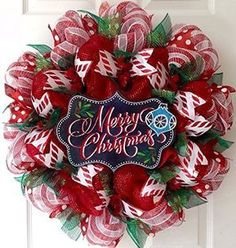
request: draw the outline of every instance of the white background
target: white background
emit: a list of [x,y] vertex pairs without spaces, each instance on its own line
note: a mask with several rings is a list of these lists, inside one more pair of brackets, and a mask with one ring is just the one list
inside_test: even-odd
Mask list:
[[[236,248],[236,170],[234,163],[236,156],[236,145],[225,154],[232,159],[232,169],[219,190],[209,200],[209,204],[204,206],[187,211],[186,222],[180,227],[165,231],[157,235],[154,241],[153,248]],[[47,27],[48,23],[53,24],[57,17],[69,8],[97,10],[100,2],[93,0],[87,1],[71,0],[9,0],[0,2],[0,108],[1,112],[7,104],[7,99],[3,97],[4,73],[10,63],[16,60],[19,55],[26,49],[25,44],[30,43],[46,43],[51,44],[52,41]],[[61,230],[58,222],[50,219],[44,214],[34,209],[31,214],[21,193],[18,183],[14,181],[13,177],[7,170],[5,166],[5,158],[7,151],[7,145],[1,134],[0,143],[0,214],[0,247],[9,248],[49,248],[53,246],[60,248],[65,247],[72,248],[76,247],[87,248],[87,243],[71,241]],[[155,21],[160,21],[168,11],[171,15],[173,23],[182,22],[195,24],[202,28],[210,37],[219,53],[222,65],[221,69],[224,73],[224,82],[236,86],[236,0],[185,0],[181,1],[175,0],[170,1],[164,0],[141,0],[138,2],[151,13],[156,14]],[[135,247],[126,235],[120,244],[119,248]],[[227,138],[231,140],[235,140],[236,129],[235,124]]]

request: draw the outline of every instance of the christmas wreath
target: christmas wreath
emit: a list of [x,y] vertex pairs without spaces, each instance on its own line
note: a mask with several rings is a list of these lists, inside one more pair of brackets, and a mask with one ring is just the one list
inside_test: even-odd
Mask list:
[[184,218],[184,210],[207,202],[207,195],[218,189],[229,168],[228,160],[221,154],[233,143],[222,138],[233,123],[233,108],[231,98],[233,87],[222,85],[223,74],[215,72],[219,69],[217,53],[208,37],[196,26],[183,24],[172,26],[169,14],[156,26],[152,27],[152,17],[136,4],[132,2],[123,2],[113,7],[104,2],[99,9],[99,16],[87,11],[67,11],[57,22],[54,28],[49,27],[54,41],[53,49],[44,44],[29,45],[36,52],[26,52],[7,69],[5,87],[6,95],[13,100],[8,107],[10,118],[4,126],[4,135],[6,139],[12,141],[7,158],[8,169],[15,174],[25,196],[35,207],[49,214],[50,218],[58,218],[62,223],[62,230],[75,240],[82,234],[91,244],[109,247],[115,247],[126,230],[138,247],[143,247],[148,236],[175,225],[180,225]]

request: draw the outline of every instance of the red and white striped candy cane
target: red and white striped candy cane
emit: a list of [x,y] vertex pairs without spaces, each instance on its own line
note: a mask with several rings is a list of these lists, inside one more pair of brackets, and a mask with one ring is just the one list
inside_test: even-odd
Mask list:
[[31,154],[33,155],[34,160],[45,166],[49,168],[54,168],[58,164],[56,163],[61,163],[65,157],[65,153],[62,146],[61,145],[53,133],[53,129],[49,130],[46,130],[34,129],[26,135],[25,139],[25,143],[27,147],[27,151]]
[[162,63],[158,62],[157,63],[157,72],[154,73],[148,76],[149,81],[152,87],[158,89],[162,89],[168,84],[169,80],[169,75],[165,67]]
[[228,129],[232,126],[233,122],[233,105],[231,96],[230,91],[227,87],[221,86],[220,86],[213,92],[212,96],[215,104],[217,116],[215,122],[214,120],[213,125],[214,129],[222,135],[224,135]]
[[34,167],[35,163],[35,162],[28,154],[26,150],[25,144],[24,139],[25,141],[26,134],[25,132],[19,131],[13,142],[10,147],[9,150],[7,157],[7,164],[8,168],[12,173],[17,174],[22,174],[27,171],[27,169]]
[[54,191],[45,184],[43,184],[39,186],[31,189],[26,186],[25,191],[26,198],[32,203],[35,207],[44,212],[50,213],[56,209],[59,207],[57,206],[65,205],[64,209],[65,207],[66,209],[66,204],[68,204],[68,199],[66,198],[61,199],[57,197]]
[[75,60],[75,69],[80,78],[81,78],[83,83],[84,83],[84,79],[92,63],[92,61],[85,61],[80,59],[78,50],[77,49]]
[[205,34],[197,27],[193,25],[183,24],[175,25],[172,30],[172,36],[171,40],[168,45],[169,55],[169,65],[174,64],[181,67],[187,63],[192,62],[198,57],[202,58],[202,62],[203,62],[201,74],[203,73],[206,77],[212,76],[210,75],[219,68],[218,55],[216,51],[213,47],[211,42]]
[[100,12],[101,16],[106,18],[108,17],[112,18],[117,16],[120,21],[120,34],[115,37],[115,50],[120,50],[132,52],[136,52],[140,50],[145,47],[146,43],[146,36],[150,31],[152,27],[151,22],[151,17],[141,8],[137,4],[133,2],[123,2],[117,5],[109,7],[107,4],[102,6]]
[[84,235],[90,244],[94,245],[98,245],[107,247],[112,248],[116,247],[117,244],[123,235],[125,230],[125,224],[120,220],[113,216],[109,213],[108,209],[104,209],[102,214],[99,216],[94,216],[90,215],[90,216],[86,218],[81,227],[83,235]]
[[23,103],[28,106],[32,106],[31,99],[31,92],[33,79],[35,74],[36,60],[36,56],[35,54],[30,52],[26,52],[19,58],[17,62],[11,64],[8,69],[5,76],[6,86],[6,92],[8,96],[13,97],[11,93],[13,91],[9,90],[12,89],[18,92],[18,94],[14,94],[14,99],[19,101]]
[[154,232],[158,232],[168,228],[174,225],[179,225],[182,223],[183,219],[183,212],[177,213],[176,214],[168,204],[166,200],[163,200],[160,204],[156,205],[158,206],[152,210],[145,212],[144,213],[140,218],[143,222],[151,226]]
[[57,22],[54,29],[51,30],[54,40],[55,46],[51,53],[51,58],[54,64],[58,67],[59,60],[66,56],[75,54],[77,49],[80,47],[89,39],[90,35],[94,35],[94,30],[93,26],[95,25],[92,19],[90,21],[91,25],[86,25],[88,18],[84,20],[76,11],[66,11],[65,15],[60,18]]
[[221,154],[217,152],[214,152],[214,157],[210,160],[205,173],[203,177],[199,180],[199,185],[198,185],[192,188],[197,192],[197,193],[205,197],[206,196],[210,194],[219,188],[224,178],[228,172],[230,168],[230,164],[228,160]]
[[132,66],[132,68],[130,72],[131,74],[131,76],[143,76],[151,74],[157,71],[157,69],[155,68],[147,62],[150,56],[152,55],[153,49],[145,49],[143,50],[132,58],[131,60]]
[[52,113],[54,108],[53,107],[52,102],[51,104],[50,98],[48,92],[45,92],[40,99],[35,98],[37,97],[32,96],[32,102],[35,110],[40,116],[45,117],[49,114],[51,114]]
[[[50,91],[55,91],[61,88],[64,89],[71,90],[72,86],[72,80],[68,78],[65,71],[53,70],[46,70],[48,71],[44,71],[37,75],[36,79],[33,84],[32,99],[32,101],[34,108],[39,115],[45,117],[49,114],[53,112],[54,108],[52,103],[53,99],[52,95]],[[39,90],[38,87],[43,87]]]

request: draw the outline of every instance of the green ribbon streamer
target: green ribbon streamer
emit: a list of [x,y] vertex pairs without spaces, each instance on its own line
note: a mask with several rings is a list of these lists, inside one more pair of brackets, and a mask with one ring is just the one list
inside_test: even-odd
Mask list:
[[175,191],[171,191],[167,194],[166,198],[169,204],[172,208],[174,212],[178,212],[182,211],[183,208],[187,208],[188,209],[197,206],[201,205],[207,202],[206,199],[200,198],[200,196],[195,193],[192,189],[186,188],[182,188],[180,189]]
[[218,137],[218,143],[215,145],[214,150],[220,153],[221,153],[230,148],[234,143],[235,142],[229,141],[228,141],[220,137]]
[[186,133],[183,132],[183,133],[178,134],[177,137],[176,141],[174,145],[174,148],[178,151],[179,155],[183,156],[183,157],[187,156],[187,146],[188,142],[187,138]]
[[78,240],[81,234],[80,223],[80,215],[76,214],[74,214],[72,209],[68,208],[67,208],[56,217],[60,220],[61,224],[62,222],[62,228],[61,226],[62,231],[66,233],[72,240]]
[[152,94],[153,92],[153,95],[161,98],[167,101],[171,104],[173,104],[173,103],[175,99],[176,93],[172,91],[167,90],[153,89]]
[[18,178],[18,180],[21,184],[22,193],[24,194],[25,190],[25,187],[27,187],[31,189],[40,186],[42,183],[43,185],[43,176],[46,170],[47,169],[38,169],[40,170],[31,171],[33,172],[23,174],[21,178]]
[[36,58],[36,72],[39,72],[45,69],[53,68],[52,67],[52,63],[50,59],[48,57],[47,59],[40,55],[37,55]]
[[158,24],[156,28],[149,34],[147,38],[149,46],[152,47],[164,47],[169,40],[171,35],[171,28],[172,26],[170,16],[167,14],[160,24]]
[[45,121],[44,128],[45,129],[50,129],[57,124],[61,114],[61,109],[57,108],[58,109],[55,109],[51,115],[49,120],[47,121]]
[[171,166],[166,166],[162,168],[153,170],[149,170],[148,172],[150,176],[156,180],[161,183],[166,183],[168,182],[176,176],[180,170],[177,166],[173,165]]
[[154,148],[152,147],[148,147],[148,149],[146,149],[137,153],[137,158],[142,161],[142,162],[146,164],[150,164],[154,162],[155,162],[156,158],[156,153]]
[[97,22],[98,26],[98,32],[103,35],[109,38],[113,38],[114,37],[120,33],[121,23],[120,17],[118,16],[114,16],[106,18],[103,18],[92,13],[88,11],[82,10],[78,10],[78,12],[80,12],[85,13],[89,15]]
[[137,54],[133,52],[129,52],[120,50],[117,50],[113,52],[114,56],[118,58],[123,57],[127,59],[129,59]]
[[28,132],[32,129],[32,127],[36,126],[39,121],[42,121],[43,125],[43,129],[48,130],[46,129],[50,129],[57,124],[61,114],[61,110],[59,109],[55,109],[53,113],[51,115],[49,119],[50,120],[45,119],[37,114],[34,110],[25,121],[24,123],[18,124],[10,124],[10,126],[15,126],[21,130],[21,131]]
[[129,235],[134,242],[138,248],[143,248],[147,239],[148,235],[144,232],[144,230],[140,228],[139,221],[134,219],[131,219],[127,221],[127,231]]
[[210,84],[214,83],[218,85],[222,85],[223,81],[223,73],[215,73],[217,74],[213,74],[211,78],[209,79],[208,83]]
[[44,44],[28,44],[27,46],[31,47],[38,51],[41,55],[44,55],[51,52],[52,50],[50,47]]
[[230,148],[234,143],[234,142],[226,140],[222,138],[221,138],[220,134],[211,130],[201,136],[197,139],[199,143],[205,144],[211,141],[212,140],[217,140],[217,142],[215,146],[214,145],[214,150],[221,153]]
[[204,63],[203,59],[199,56],[193,61],[185,64],[180,68],[173,64],[170,65],[170,74],[172,75],[176,75],[177,73],[180,77],[182,85],[183,85],[191,81],[192,81],[196,80],[200,78]]
[[22,194],[23,192],[23,195],[25,191],[25,187],[32,189],[39,186],[43,184],[45,184],[52,189],[57,196],[59,195],[60,189],[62,184],[64,183],[62,179],[58,176],[58,172],[54,170],[47,168],[42,168],[44,169],[39,169],[29,172],[31,173],[26,173],[24,174],[20,177],[16,178],[17,181],[21,183]]
[[66,56],[61,58],[58,62],[58,66],[59,66],[61,70],[67,70],[72,67],[74,66],[74,62],[75,56],[74,54],[71,54]]

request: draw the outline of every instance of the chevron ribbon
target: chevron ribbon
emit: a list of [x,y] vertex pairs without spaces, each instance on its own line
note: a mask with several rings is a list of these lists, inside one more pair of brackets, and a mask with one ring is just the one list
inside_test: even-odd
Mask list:
[[93,184],[92,183],[93,177],[103,170],[103,166],[96,164],[90,164],[79,168],[78,173],[76,175],[72,175],[73,180],[84,186],[89,188],[93,188]]
[[196,179],[198,175],[198,172],[196,166],[199,165],[205,165],[209,164],[207,159],[197,144],[191,141],[189,141],[187,147],[187,156],[185,157],[179,156],[180,164],[179,168],[180,170],[176,176],[176,180],[180,182],[182,186],[188,187],[193,186],[198,184],[197,180]]
[[159,182],[151,177],[149,177],[141,192],[141,195],[142,197],[153,196],[155,197],[155,202],[157,202],[161,199],[164,194],[166,189],[166,185],[164,184],[159,183]]
[[179,112],[184,116],[192,120],[194,120],[196,115],[195,110],[195,108],[200,106],[204,104],[206,102],[202,98],[190,92],[178,91],[178,92],[176,95],[174,105]]
[[[153,52],[153,48],[147,48],[149,49],[144,49],[136,54],[131,60],[130,62],[132,65],[130,72],[131,77],[140,76],[147,76],[148,79],[152,87],[160,89],[166,86],[169,80],[169,76],[167,71],[165,67],[162,63],[158,62],[156,67],[154,67],[147,62]],[[99,51],[99,61],[94,70],[104,76],[117,77],[120,70],[116,57],[107,51]],[[76,72],[83,80],[87,73],[92,62],[90,61],[81,61],[78,55],[75,60]]]
[[196,115],[194,120],[193,121],[189,121],[185,128],[186,128],[186,132],[188,136],[198,136],[202,135],[210,129],[211,129],[212,125],[212,123],[211,123],[202,116],[198,115]]

